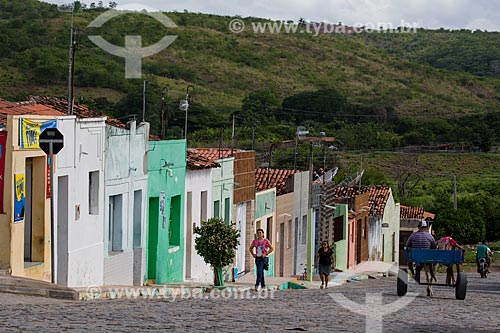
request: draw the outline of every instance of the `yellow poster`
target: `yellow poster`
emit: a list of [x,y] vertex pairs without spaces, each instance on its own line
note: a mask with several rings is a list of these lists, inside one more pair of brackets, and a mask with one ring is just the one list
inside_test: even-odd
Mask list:
[[24,149],[39,148],[39,137],[42,132],[47,128],[53,128],[57,127],[57,120],[53,120],[42,122],[33,121],[25,118],[20,118],[20,131],[19,129],[20,137],[20,147]]
[[15,189],[14,212],[14,222],[18,222],[24,219],[24,215],[25,197],[26,194],[25,189],[25,174],[15,174]]

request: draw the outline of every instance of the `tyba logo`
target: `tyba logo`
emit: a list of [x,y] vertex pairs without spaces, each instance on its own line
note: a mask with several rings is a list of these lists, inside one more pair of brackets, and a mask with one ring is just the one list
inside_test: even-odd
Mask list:
[[[125,58],[125,77],[134,79],[141,78],[141,74],[142,58],[156,54],[164,49],[174,42],[177,36],[170,35],[164,36],[161,40],[154,44],[146,47],[142,47],[142,36],[134,35],[129,35],[125,36],[125,47],[120,47],[112,44],[105,40],[102,36],[96,35],[91,35],[87,37],[100,48],[113,55]],[[104,12],[87,26],[93,28],[99,28],[108,21],[118,16],[126,14],[143,14],[154,18],[167,28],[173,28],[177,27],[173,21],[165,15],[158,11],[154,12],[143,11],[139,12],[135,11],[119,10],[112,9]]]

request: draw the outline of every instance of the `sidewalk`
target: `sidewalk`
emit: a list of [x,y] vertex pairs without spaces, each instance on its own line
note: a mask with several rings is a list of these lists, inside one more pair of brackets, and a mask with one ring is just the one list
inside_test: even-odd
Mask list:
[[0,292],[44,297],[61,299],[74,300],[78,300],[78,292],[72,288],[65,287],[54,284],[48,282],[19,277],[13,277],[9,275],[2,275],[0,278]]
[[[163,285],[137,286],[92,286],[81,288],[69,288],[42,281],[5,275],[0,277],[0,292],[12,293],[70,300],[96,300],[130,298],[197,296],[209,293],[214,290],[229,292],[244,292],[249,291],[254,287],[256,276],[250,273],[239,278],[234,282],[225,282],[223,287],[215,287],[207,283],[187,282],[170,283]],[[371,261],[359,264],[353,271],[341,272],[335,272],[330,275],[329,287],[331,288],[347,283],[356,283],[371,278],[381,278],[392,274],[396,275],[398,267],[388,263]],[[314,275],[312,281],[305,281],[290,277],[265,277],[267,290],[304,289],[319,289],[321,284],[319,276]]]

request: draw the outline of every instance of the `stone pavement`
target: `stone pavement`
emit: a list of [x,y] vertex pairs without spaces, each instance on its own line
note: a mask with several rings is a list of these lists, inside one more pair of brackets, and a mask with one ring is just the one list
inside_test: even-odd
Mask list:
[[[382,279],[367,279],[357,283],[349,283],[327,290],[314,289],[300,290],[289,289],[272,293],[249,293],[245,295],[230,294],[194,295],[190,297],[163,297],[79,302],[0,293],[0,332],[34,331],[47,332],[69,331],[74,332],[147,332],[158,331],[181,332],[284,332],[297,331],[320,332],[373,332],[373,326],[366,328],[366,317],[346,309],[342,304],[342,299],[349,299],[354,305],[359,304],[358,311],[366,305],[368,297],[378,296],[382,302],[369,304],[368,309],[371,314],[381,314],[385,306],[405,299],[396,296],[396,276]],[[409,299],[410,303],[405,306],[394,306],[391,312],[382,317],[380,332],[456,332],[460,333],[500,331],[500,274],[496,272],[481,280],[478,274],[468,273],[469,282],[466,300],[455,300],[453,289],[448,287],[434,287],[435,298],[425,297],[425,286],[414,286],[408,291],[417,293]],[[439,279],[445,278],[440,274]]]
[[[163,285],[139,286],[91,286],[83,288],[68,288],[41,281],[7,276],[0,276],[0,292],[4,292],[64,299],[81,300],[112,299],[146,297],[174,297],[209,293],[215,288],[209,284],[204,284],[193,282],[171,283]],[[388,271],[395,268],[389,264],[381,262],[367,262],[360,264],[353,272],[336,272],[331,274],[329,284],[330,288],[349,282],[358,282],[370,278],[376,278],[388,275]],[[312,281],[304,281],[290,277],[266,277],[266,287],[269,291],[289,289],[319,289],[321,283],[318,276],[314,276]],[[228,292],[244,292],[249,290],[255,285],[255,275],[247,274],[232,282],[226,282],[224,287],[214,289],[224,290]]]

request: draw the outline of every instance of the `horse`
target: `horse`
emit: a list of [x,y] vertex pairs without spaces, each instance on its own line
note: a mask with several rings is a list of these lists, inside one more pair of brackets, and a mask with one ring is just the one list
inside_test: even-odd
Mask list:
[[428,284],[427,287],[427,296],[431,297],[433,296],[432,283],[437,281],[435,274],[436,274],[436,264],[426,263],[428,264],[421,264],[416,267],[417,274],[420,278],[420,272],[423,268],[426,276],[426,280]]

